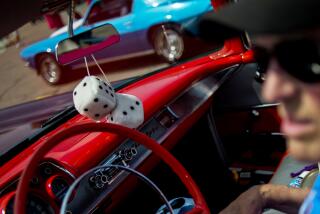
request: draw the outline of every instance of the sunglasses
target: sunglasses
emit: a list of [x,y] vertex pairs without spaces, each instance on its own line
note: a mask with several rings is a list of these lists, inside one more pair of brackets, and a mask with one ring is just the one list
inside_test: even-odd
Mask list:
[[272,58],[276,59],[281,67],[290,75],[301,81],[305,83],[320,83],[320,43],[309,39],[300,39],[298,40],[290,40],[279,43],[271,50],[268,50],[262,47],[257,46],[253,47],[254,55],[259,67],[259,71],[262,73],[266,72],[271,59]]

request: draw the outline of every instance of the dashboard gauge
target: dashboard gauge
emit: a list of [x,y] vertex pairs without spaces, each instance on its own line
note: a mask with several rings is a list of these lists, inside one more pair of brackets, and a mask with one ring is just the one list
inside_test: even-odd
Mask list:
[[[53,209],[49,204],[39,197],[34,195],[29,195],[28,197],[27,204],[27,208],[26,213],[39,214],[54,214],[54,210]],[[14,197],[11,197],[11,198],[5,210],[5,213],[8,214],[13,214],[13,207]]]
[[56,175],[49,178],[46,183],[46,188],[49,195],[56,200],[60,201],[61,202],[70,185],[70,182],[62,176]]

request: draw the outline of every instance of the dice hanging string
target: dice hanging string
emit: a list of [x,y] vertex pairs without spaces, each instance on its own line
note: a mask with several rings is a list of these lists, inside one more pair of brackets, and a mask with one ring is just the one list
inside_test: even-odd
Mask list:
[[95,63],[99,69],[100,71],[103,75],[105,79],[107,84],[110,86],[111,86],[111,84],[109,80],[107,78],[102,68],[101,68],[93,54],[91,54],[91,56]]
[[88,65],[86,57],[84,57],[84,59],[87,71],[88,76],[90,76],[89,68]]

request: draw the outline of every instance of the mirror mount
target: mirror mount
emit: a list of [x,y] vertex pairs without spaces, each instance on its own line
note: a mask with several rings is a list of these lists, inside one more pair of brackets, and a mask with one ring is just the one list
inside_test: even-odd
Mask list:
[[69,0],[71,1],[68,9],[68,13],[69,17],[68,22],[68,33],[69,37],[73,37],[74,35],[73,24],[73,20],[75,7],[74,0]]

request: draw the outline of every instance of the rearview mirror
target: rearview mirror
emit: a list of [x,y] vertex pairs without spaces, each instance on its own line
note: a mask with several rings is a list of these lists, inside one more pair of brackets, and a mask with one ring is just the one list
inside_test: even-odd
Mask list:
[[106,25],[99,26],[66,39],[60,41],[56,46],[56,56],[57,60],[60,64],[65,65],[70,63],[76,60],[92,54],[100,50],[110,46],[116,43],[121,39],[116,29],[110,24],[104,24]]

